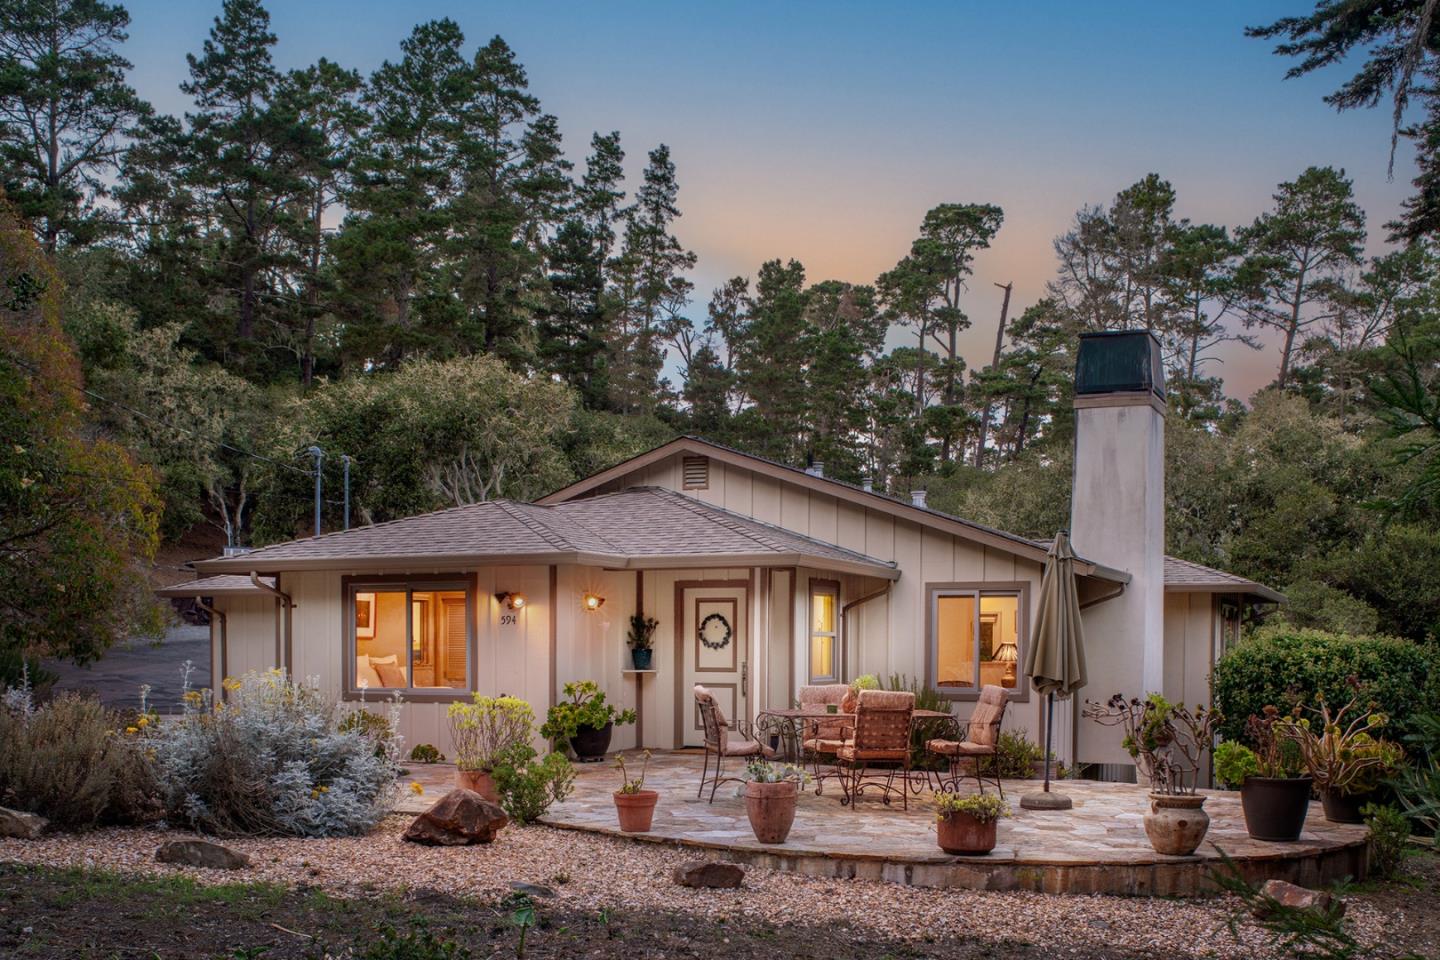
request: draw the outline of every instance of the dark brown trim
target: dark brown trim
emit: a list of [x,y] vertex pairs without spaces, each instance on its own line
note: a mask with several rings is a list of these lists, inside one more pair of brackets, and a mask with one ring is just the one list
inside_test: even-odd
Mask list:
[[[397,697],[401,703],[450,703],[468,699],[478,684],[478,573],[473,571],[419,575],[345,575],[341,577],[340,644],[339,654],[342,700],[351,702],[364,700],[379,701]],[[461,584],[466,596],[467,651],[468,655],[466,687],[462,688],[431,688],[419,689],[381,688],[363,693],[355,688],[353,674],[356,639],[352,633],[353,618],[349,615],[352,588],[373,584],[403,584],[408,592],[413,590],[417,584],[439,586]],[[408,602],[405,617],[408,632],[410,621]]]
[[[293,610],[295,605],[289,595],[282,592],[284,599],[279,601],[283,609],[283,648],[285,671],[287,677],[294,679],[293,662],[294,653],[293,644]],[[281,576],[276,574],[276,589],[280,590]]]
[[[282,627],[282,604],[278,597],[273,600],[274,616],[274,663],[276,668],[280,669],[284,667]],[[293,680],[287,669],[286,674],[288,679]]]
[[[633,675],[635,680],[636,718],[636,748],[644,748],[643,674],[637,673]],[[644,613],[644,571],[636,569],[636,588],[634,606],[634,613]]]
[[548,569],[549,608],[548,612],[549,688],[549,706],[554,707],[558,698],[558,666],[557,662],[558,648],[558,566],[551,564]]
[[951,692],[939,689],[935,681],[935,663],[933,638],[935,626],[933,620],[934,598],[938,591],[977,591],[981,594],[1018,594],[1017,648],[1018,652],[1016,687],[1006,692],[1011,702],[1028,702],[1030,698],[1029,684],[1025,682],[1023,672],[1029,641],[1029,629],[1031,616],[1030,601],[1030,581],[967,581],[963,582],[929,582],[925,583],[924,644],[924,683],[946,699],[958,702],[972,702],[978,700],[980,692],[978,686],[975,690]]
[[747,643],[754,626],[750,623],[748,596],[750,579],[742,580],[677,580],[674,585],[674,592],[672,653],[674,657],[674,717],[673,746],[677,749],[684,746],[684,731],[686,727],[683,706],[692,699],[685,696],[684,686],[685,670],[684,640],[686,615],[684,596],[685,589],[698,588],[720,589],[725,588],[745,589],[747,593],[746,613],[747,611],[746,630]]
[[[195,599],[196,606],[210,614],[209,634],[210,638],[210,666],[212,671],[211,682],[212,693],[219,700],[225,699],[227,692],[224,687],[224,681],[228,676],[228,664],[226,628],[227,620],[225,612],[217,609],[212,605],[206,602],[204,597],[198,596]],[[219,676],[214,676],[217,666]]]

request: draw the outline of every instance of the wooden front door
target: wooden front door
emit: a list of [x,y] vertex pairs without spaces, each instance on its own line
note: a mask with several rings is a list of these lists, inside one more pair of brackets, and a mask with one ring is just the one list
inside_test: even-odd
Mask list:
[[750,664],[748,588],[743,583],[721,582],[711,585],[690,583],[680,584],[677,590],[682,670],[680,735],[682,745],[699,746],[704,744],[704,731],[693,694],[694,684],[704,685],[714,696],[726,718],[748,720]]

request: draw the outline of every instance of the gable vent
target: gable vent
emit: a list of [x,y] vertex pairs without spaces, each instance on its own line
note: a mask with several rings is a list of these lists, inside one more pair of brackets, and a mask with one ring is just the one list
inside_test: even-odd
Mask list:
[[685,456],[682,463],[683,489],[691,490],[708,489],[709,458],[705,456]]

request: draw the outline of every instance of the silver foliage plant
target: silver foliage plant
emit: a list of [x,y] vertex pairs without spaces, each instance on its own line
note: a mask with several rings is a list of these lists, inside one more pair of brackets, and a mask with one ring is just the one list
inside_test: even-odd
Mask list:
[[217,703],[211,690],[185,689],[182,715],[164,720],[148,737],[167,812],[171,821],[200,831],[222,835],[271,834],[307,837],[359,835],[373,828],[392,808],[398,772],[393,749],[380,749],[376,736],[360,729],[340,730],[340,710],[313,682],[296,683],[277,670],[225,680],[226,699]]

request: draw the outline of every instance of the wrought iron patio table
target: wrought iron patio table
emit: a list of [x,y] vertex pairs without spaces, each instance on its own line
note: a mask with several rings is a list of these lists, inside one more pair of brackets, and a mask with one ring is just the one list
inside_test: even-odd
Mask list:
[[[830,712],[811,709],[783,708],[764,711],[756,717],[755,730],[764,743],[767,737],[779,756],[789,762],[799,763],[804,760],[803,744],[808,724],[849,720],[853,724],[855,717],[853,712]],[[912,730],[925,730],[925,739],[948,738],[959,739],[960,720],[949,712],[923,709],[915,709],[912,716]],[[930,772],[926,770],[914,770],[906,785],[917,793],[930,783]],[[818,794],[823,787],[823,780],[831,775],[822,773],[817,766],[815,773]],[[914,783],[914,777],[917,773],[922,781],[918,784]]]

